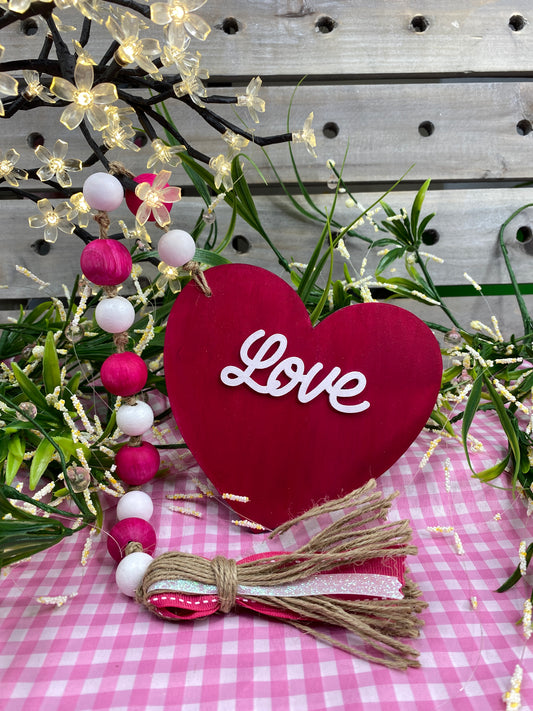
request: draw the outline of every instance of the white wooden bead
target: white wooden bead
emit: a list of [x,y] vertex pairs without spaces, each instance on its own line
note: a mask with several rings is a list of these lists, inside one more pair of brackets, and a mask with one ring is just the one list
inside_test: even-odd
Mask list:
[[105,331],[109,333],[119,333],[129,330],[135,319],[135,311],[133,305],[126,298],[119,296],[102,299],[98,304],[95,310],[95,319],[99,326]]
[[118,502],[116,511],[117,519],[120,520],[127,518],[140,518],[149,521],[153,513],[153,503],[149,495],[142,491],[138,490],[132,490],[123,495]]
[[122,593],[130,597],[135,597],[135,593],[153,559],[149,554],[137,551],[128,555],[120,561],[116,570],[115,579],[118,587]]
[[129,436],[137,436],[141,435],[150,429],[154,420],[154,414],[151,407],[146,403],[139,401],[134,405],[129,405],[125,404],[121,405],[117,411],[116,419],[117,425],[122,432]]
[[90,207],[96,210],[107,211],[111,211],[117,209],[121,204],[124,198],[124,191],[121,183],[116,177],[110,174],[102,172],[98,172],[93,174],[87,178],[83,186],[83,193],[86,200]]
[[158,252],[161,260],[170,266],[175,267],[183,266],[187,262],[193,259],[196,249],[196,245],[191,235],[183,230],[173,229],[165,233],[160,239],[158,245]]

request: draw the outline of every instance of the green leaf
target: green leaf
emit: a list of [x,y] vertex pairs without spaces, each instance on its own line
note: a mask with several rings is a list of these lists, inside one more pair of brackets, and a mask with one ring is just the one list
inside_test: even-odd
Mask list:
[[387,216],[388,217],[392,217],[396,215],[396,212],[383,200],[381,200],[380,203],[383,209]]
[[30,380],[16,363],[12,361],[11,367],[17,381],[21,389],[29,399],[36,405],[38,409],[42,409],[48,411],[50,410],[49,406],[44,396],[34,383]]
[[519,441],[516,431],[512,423],[508,412],[502,400],[488,377],[483,374],[483,379],[501,423],[503,429],[507,437],[514,461],[514,468],[512,478],[513,487],[515,486],[521,466],[521,459]]
[[343,283],[339,280],[336,280],[332,285],[333,301],[334,309],[337,310],[349,304],[350,300],[346,293]]
[[305,305],[307,301],[312,289],[315,285],[320,274],[321,268],[316,268],[317,263],[321,252],[323,248],[327,233],[327,226],[325,226],[322,231],[320,237],[317,242],[300,281],[298,289],[298,293]]
[[418,230],[418,232],[419,242],[422,236],[422,235],[430,221],[435,217],[435,213],[431,213],[424,218],[420,224]]
[[510,451],[508,451],[506,457],[497,464],[480,472],[475,474],[474,476],[485,483],[493,480],[500,476],[508,465],[510,457]]
[[215,251],[220,254],[226,247],[229,243],[233,235],[235,229],[237,214],[237,204],[234,200],[232,207],[232,211],[230,221],[227,229],[226,234],[220,244]]
[[420,214],[425,196],[430,184],[431,180],[429,179],[424,182],[424,183],[419,190],[413,202],[411,213],[411,229],[412,233],[415,238],[417,237],[417,227]]
[[231,263],[231,261],[223,256],[214,251],[197,248],[195,252],[194,259],[197,261],[210,266],[214,266]]
[[196,165],[194,162],[190,164],[182,160],[182,167],[194,185],[197,192],[208,206],[211,202],[212,198],[208,189],[206,182],[196,169]]
[[391,264],[398,259],[402,257],[405,253],[405,247],[401,246],[403,247],[398,247],[387,252],[381,259],[376,269],[376,274],[380,274]]
[[430,419],[431,419],[443,428],[452,436],[455,436],[455,433],[451,424],[448,417],[438,410],[434,409],[430,415]]
[[310,320],[313,325],[318,321],[328,297],[329,290],[332,280],[334,257],[333,239],[332,236],[329,221],[327,225],[328,229],[330,246],[330,266],[326,285],[322,292],[322,294],[314,310],[310,315]]
[[67,382],[64,387],[64,391],[72,395],[76,395],[81,379],[81,375],[82,375],[81,371],[77,371]]
[[51,316],[54,309],[55,308],[52,302],[46,301],[38,305],[30,311],[28,315],[24,318],[24,325],[32,324],[46,316]]
[[462,425],[462,437],[463,445],[469,467],[474,474],[476,474],[471,462],[469,453],[467,436],[469,432],[471,425],[478,408],[481,396],[483,380],[481,375],[476,378],[465,407]]
[[391,245],[399,246],[398,242],[395,240],[391,238],[387,237],[385,237],[372,242],[372,248],[376,248],[387,247]]
[[53,444],[46,439],[43,439],[38,446],[35,452],[31,462],[29,482],[29,486],[30,490],[34,490],[41,477],[46,470],[54,455],[56,450]]
[[43,377],[46,393],[52,393],[56,387],[60,385],[61,380],[60,375],[60,367],[53,334],[50,330],[46,337],[43,356]]
[[9,439],[11,439],[7,436],[4,436],[0,437],[0,465],[4,462],[7,457],[8,453],[8,449]]
[[65,457],[65,460],[68,461],[72,458],[77,456],[76,452],[77,448],[82,450],[86,459],[90,459],[90,448],[84,444],[79,442],[75,443],[71,437],[59,436],[53,438],[62,451]]
[[11,484],[15,476],[19,470],[22,463],[26,448],[25,442],[19,435],[14,435],[10,440],[8,446],[8,450],[5,473],[5,483],[9,485]]
[[[505,583],[504,582],[495,592],[505,592],[518,582],[522,577],[520,566],[519,565]],[[533,542],[528,547],[526,551],[526,569],[530,562],[533,555]]]

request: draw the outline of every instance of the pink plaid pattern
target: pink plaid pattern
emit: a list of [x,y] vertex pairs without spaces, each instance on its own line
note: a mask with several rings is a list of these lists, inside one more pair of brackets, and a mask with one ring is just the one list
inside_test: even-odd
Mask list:
[[[423,432],[408,452],[377,484],[386,494],[397,488],[401,493],[391,512],[391,518],[410,518],[419,554],[407,562],[429,605],[421,637],[412,643],[421,653],[422,669],[398,672],[364,662],[306,636],[287,625],[242,611],[177,625],[160,620],[114,589],[114,562],[108,557],[104,539],[96,540],[86,569],[79,564],[84,534],[11,569],[1,584],[0,693],[3,711],[96,711],[100,710],[197,711],[340,711],[363,708],[372,711],[387,709],[467,711],[506,709],[502,696],[517,663],[523,666],[522,708],[533,708],[532,651],[524,642],[520,626],[515,626],[533,581],[530,573],[505,595],[493,592],[517,565],[519,541],[527,539],[525,506],[509,492],[483,485],[471,478],[460,443],[449,440],[442,441],[423,470],[418,465],[433,436]],[[145,488],[154,497],[158,552],[177,549],[210,557],[218,553],[240,558],[262,549],[262,537],[231,525],[232,512],[213,499],[183,505],[202,511],[203,519],[189,518],[169,510],[165,494],[194,489],[190,475],[202,476],[191,457],[173,453],[166,458],[176,473]],[[479,470],[502,458],[502,444],[493,415],[485,414],[477,419],[473,433],[484,443],[484,452],[472,456]],[[454,526],[461,539],[465,554],[457,555],[453,534],[428,533],[427,526]],[[40,605],[36,597],[78,593],[60,608]],[[447,457],[451,459],[450,492],[446,492],[444,466]],[[338,637],[354,644],[354,639],[339,631]],[[469,599],[476,595],[479,607],[473,610]],[[114,523],[114,512],[110,510],[106,526]]]

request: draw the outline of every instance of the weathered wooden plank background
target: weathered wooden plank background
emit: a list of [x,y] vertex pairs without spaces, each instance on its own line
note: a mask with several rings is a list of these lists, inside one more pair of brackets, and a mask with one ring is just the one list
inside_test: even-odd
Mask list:
[[[328,158],[340,165],[346,153],[344,176],[359,201],[367,206],[411,167],[402,187],[387,199],[396,208],[411,205],[415,189],[427,178],[434,180],[426,208],[437,213],[432,225],[439,239],[427,249],[446,261],[431,268],[437,283],[451,287],[465,285],[463,272],[503,293],[508,281],[497,243],[499,227],[516,208],[533,200],[533,188],[519,185],[532,179],[533,127],[533,6],[525,0],[415,1],[391,0],[210,0],[199,12],[214,27],[205,44],[195,43],[211,73],[210,92],[233,94],[256,74],[262,76],[267,109],[256,131],[262,135],[285,132],[288,107],[297,81],[306,77],[293,98],[290,129],[298,130],[311,110],[314,114],[318,159],[310,157],[303,146],[294,146],[299,170],[320,206],[330,204]],[[34,205],[16,200],[0,201],[3,231],[0,283],[10,287],[0,293],[2,311],[44,293],[13,270],[15,264],[24,265],[51,283],[48,292],[62,293],[61,283],[71,284],[82,246],[75,237],[62,235],[46,256],[32,248],[40,233],[27,227],[27,217],[37,211]],[[318,235],[316,226],[297,215],[284,200],[261,151],[248,150],[270,183],[267,188],[248,167],[261,218],[283,253],[297,261],[306,262]],[[17,114],[17,119],[2,123],[1,150],[14,146],[21,154],[20,166],[35,168],[38,164],[28,144],[28,135],[39,132],[49,148],[59,136],[69,141],[71,155],[84,158],[88,154],[78,133],[67,133],[59,123],[59,109],[52,107]],[[516,218],[505,233],[519,282],[532,282],[533,238],[530,242],[533,207]],[[224,151],[218,134],[177,101],[170,108],[176,124],[188,142],[211,156]],[[0,33],[0,41],[6,48],[4,61],[38,53],[46,27],[38,25],[28,37],[20,23]],[[237,224],[237,233],[248,238],[250,247],[244,255],[228,248],[229,258],[259,264],[279,272],[275,258],[244,223]],[[508,330],[519,330],[519,320],[511,296],[490,296],[490,304]],[[175,209],[175,224],[191,229],[202,208],[200,200],[187,196]],[[284,182],[294,191],[295,182],[286,145],[268,149]],[[480,298],[466,297],[452,302],[464,319],[486,316],[487,304]],[[114,151],[111,157],[126,162],[131,171],[144,172],[147,148],[134,155]],[[98,59],[107,46],[105,33],[95,33],[87,49]],[[367,251],[364,243],[348,244],[356,271]],[[357,215],[341,202],[340,217],[347,223]],[[223,207],[216,210],[223,228],[230,215]],[[186,188],[188,181],[179,167],[174,179]],[[219,111],[234,117],[234,106],[222,106]],[[432,309],[422,307],[423,315],[433,319]]]

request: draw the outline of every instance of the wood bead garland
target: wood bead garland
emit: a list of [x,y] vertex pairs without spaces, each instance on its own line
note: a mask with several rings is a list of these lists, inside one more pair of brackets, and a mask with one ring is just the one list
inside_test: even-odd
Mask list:
[[[135,309],[129,300],[117,295],[114,288],[130,276],[132,267],[131,254],[120,242],[106,238],[109,225],[107,210],[117,209],[125,196],[120,181],[112,175],[101,173],[92,176],[84,183],[84,194],[88,203],[100,212],[94,217],[100,227],[100,237],[87,245],[82,254],[80,262],[82,270],[87,279],[100,286],[104,286],[106,297],[99,302],[95,310],[95,319],[102,330],[114,335],[113,340],[118,351],[107,358],[100,369],[103,386],[112,394],[131,399],[117,410],[117,426],[127,435],[134,438],[134,444],[123,446],[124,451],[116,460],[117,475],[124,475],[123,481],[135,485],[146,482],[156,474],[160,463],[159,453],[153,445],[137,441],[139,437],[152,427],[154,416],[153,411],[147,403],[137,402],[133,396],[144,388],[147,380],[147,366],[139,355],[124,350],[128,342],[127,332],[135,320]],[[117,466],[120,460],[122,467]]]

